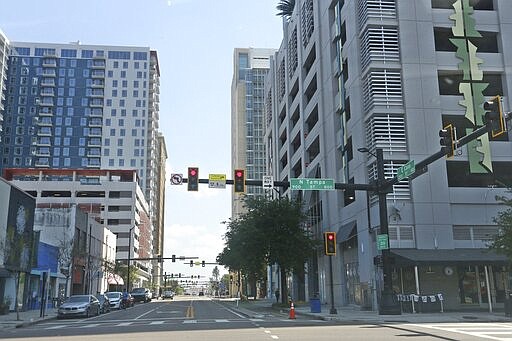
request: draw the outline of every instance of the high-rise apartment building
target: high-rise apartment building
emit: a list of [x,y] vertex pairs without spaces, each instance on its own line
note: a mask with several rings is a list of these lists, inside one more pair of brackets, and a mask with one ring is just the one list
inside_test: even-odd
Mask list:
[[[251,48],[235,48],[234,53],[234,70],[231,89],[231,120],[232,134],[231,138],[232,146],[232,169],[245,169],[245,179],[262,179],[265,174],[265,165],[266,155],[265,151],[264,90],[265,77],[268,72],[270,64],[270,56],[275,53],[275,49]],[[232,203],[232,213],[234,217],[242,211],[242,202],[237,199],[238,195],[234,195]],[[246,187],[246,195],[264,195],[263,189],[256,187]]]
[[[141,252],[151,257],[161,251],[163,232],[162,203],[164,199],[165,171],[165,142],[159,130],[159,80],[160,74],[157,52],[146,47],[83,45],[79,43],[64,44],[12,42],[9,55],[4,106],[4,129],[2,133],[2,150],[0,165],[1,170],[12,168],[118,170],[127,169],[136,171],[138,184],[142,190],[149,207],[149,232],[142,244],[147,248]],[[118,245],[128,245],[129,233],[117,233]],[[131,256],[142,253],[132,244]],[[156,251],[153,245],[159,245]]]
[[[266,89],[268,167],[275,180],[285,181],[291,178],[318,178],[333,179],[338,183],[371,184],[377,179],[377,150],[382,149],[385,178],[395,177],[399,167],[411,160],[418,162],[439,151],[439,129],[451,123],[456,129],[456,138],[460,139],[483,124],[483,102],[498,94],[502,96],[505,110],[510,109],[511,77],[507,72],[512,59],[509,40],[512,30],[508,24],[512,8],[507,0],[468,1],[464,0],[296,0],[293,13],[285,20],[283,44],[273,59]],[[381,245],[376,240],[387,239],[390,245],[392,286],[401,299],[438,304],[441,297],[446,309],[482,308],[502,305],[510,283],[503,258],[488,250],[486,242],[498,231],[492,219],[504,208],[494,197],[505,194],[512,181],[512,156],[508,132],[496,138],[486,135],[456,150],[454,158],[433,161],[416,179],[400,181],[387,196],[388,236],[381,236],[378,198],[375,193],[349,190],[323,191],[286,191],[286,195],[302,197],[310,216],[309,227],[320,241],[325,230],[337,232],[338,253],[333,258],[333,279],[329,278],[329,258],[321,252],[308,263],[306,286],[310,297],[318,292],[322,301],[330,302],[330,282],[334,287],[335,304],[354,304],[369,309],[376,309],[382,288]],[[308,299],[302,296],[296,285],[291,292],[294,299]]]
[[0,29],[0,132],[2,131],[3,125],[3,103],[5,100],[6,87],[7,77],[7,64],[9,52],[9,41],[3,32]]

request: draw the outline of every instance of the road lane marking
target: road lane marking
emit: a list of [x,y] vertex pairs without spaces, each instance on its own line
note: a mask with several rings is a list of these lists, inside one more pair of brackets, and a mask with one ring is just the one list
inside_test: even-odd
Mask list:
[[186,318],[194,318],[194,309],[192,305],[191,305],[187,307],[186,316]]
[[132,324],[134,322],[125,322],[117,324],[117,326],[128,326]]
[[226,323],[230,321],[226,319],[225,319],[216,319],[215,322],[218,323]]
[[154,321],[150,322],[150,325],[157,325],[162,324],[166,321]]
[[66,325],[58,325],[56,326],[44,328],[48,330],[54,329],[58,329],[66,327]]
[[78,328],[92,328],[100,326],[100,324],[89,324],[81,326]]
[[134,318],[135,320],[139,319],[152,312],[156,310],[157,310],[157,308],[153,308],[155,309],[152,309],[142,314],[135,318]]
[[192,324],[197,323],[197,320],[187,320],[183,321],[183,324]]

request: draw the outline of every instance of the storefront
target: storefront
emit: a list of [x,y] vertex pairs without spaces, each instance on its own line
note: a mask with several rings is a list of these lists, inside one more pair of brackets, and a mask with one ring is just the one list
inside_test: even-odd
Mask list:
[[394,264],[393,275],[393,287],[396,293],[402,295],[403,301],[412,303],[416,298],[416,302],[436,303],[436,306],[441,306],[439,300],[442,299],[442,309],[447,310],[476,310],[485,309],[491,311],[495,308],[503,308],[506,294],[511,288],[511,280],[507,267],[508,261],[505,256],[496,254],[493,250],[483,249],[420,250],[414,249],[392,249],[392,255]]

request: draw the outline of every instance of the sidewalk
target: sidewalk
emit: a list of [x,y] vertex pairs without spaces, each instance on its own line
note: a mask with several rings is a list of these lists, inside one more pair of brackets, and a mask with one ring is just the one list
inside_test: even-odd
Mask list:
[[46,310],[44,317],[40,317],[40,310],[31,310],[19,312],[19,319],[17,319],[17,312],[10,312],[5,315],[0,315],[0,330],[8,328],[17,328],[34,324],[38,323],[42,321],[52,319],[56,319],[57,315],[57,308],[51,308]]
[[[462,312],[416,313],[403,313],[400,315],[380,315],[375,311],[362,311],[355,307],[335,307],[337,314],[330,314],[330,306],[322,304],[320,313],[311,313],[310,305],[297,305],[295,308],[295,315],[324,320],[334,320],[344,322],[348,324],[366,324],[401,323],[430,323],[485,322],[512,322],[512,318],[505,316],[504,312]],[[271,305],[276,302],[265,299],[261,299],[256,301],[244,301],[239,303],[237,308],[236,301],[226,301],[229,306],[246,316],[253,318],[261,318],[267,315],[280,315],[287,319],[289,315],[289,308],[276,308]]]

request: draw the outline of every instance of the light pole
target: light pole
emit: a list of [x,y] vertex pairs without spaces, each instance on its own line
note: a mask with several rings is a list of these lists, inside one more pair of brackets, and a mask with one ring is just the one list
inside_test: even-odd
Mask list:
[[392,268],[390,262],[390,254],[389,231],[387,211],[387,193],[392,192],[392,185],[386,181],[384,167],[383,150],[380,148],[376,148],[376,154],[374,154],[367,148],[359,148],[357,151],[369,153],[376,157],[377,169],[377,183],[376,190],[379,200],[379,210],[380,234],[385,236],[388,247],[382,250],[383,284],[383,289],[381,293],[381,297],[379,307],[379,315],[401,315],[401,307],[393,291],[392,282]]
[[130,290],[130,272],[131,254],[131,247],[132,231],[135,227],[134,225],[129,231],[129,242],[128,249],[127,268],[127,282],[126,291],[129,292]]

